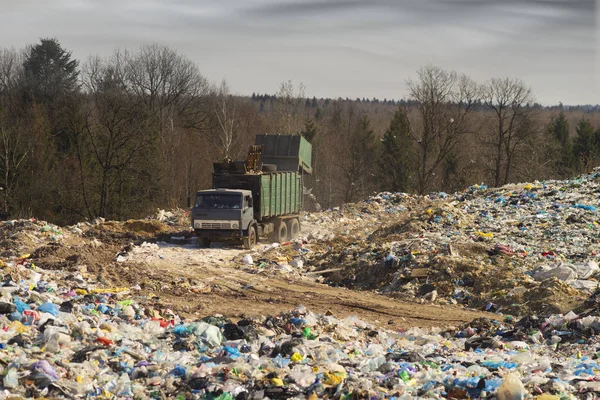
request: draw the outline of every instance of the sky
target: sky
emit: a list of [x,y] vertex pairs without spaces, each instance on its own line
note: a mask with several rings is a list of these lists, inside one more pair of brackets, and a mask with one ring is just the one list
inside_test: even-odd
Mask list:
[[281,83],[288,80],[304,84],[306,97],[402,99],[407,97],[406,79],[415,79],[418,68],[429,64],[466,74],[480,83],[494,77],[520,78],[531,87],[538,101],[543,104],[600,104],[600,6],[592,0],[249,0],[0,0],[0,47],[19,48],[38,42],[40,37],[55,37],[81,61],[92,55],[108,56],[117,48],[137,49],[144,44],[157,43],[167,45],[197,63],[205,77],[215,83],[225,79],[234,94],[276,93]]

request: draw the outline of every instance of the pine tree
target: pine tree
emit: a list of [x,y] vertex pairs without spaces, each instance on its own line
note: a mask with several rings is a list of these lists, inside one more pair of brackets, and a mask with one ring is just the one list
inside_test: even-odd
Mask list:
[[79,62],[71,57],[71,53],[63,48],[57,39],[41,39],[40,43],[27,48],[23,64],[23,77],[22,86],[25,102],[29,104],[39,104],[46,108],[52,136],[53,136],[59,152],[67,154],[71,151],[74,144],[74,134],[70,122],[78,114],[81,103],[78,90],[79,86]]
[[377,144],[374,131],[371,127],[369,117],[365,115],[350,129],[348,140],[348,151],[344,168],[345,182],[345,187],[344,202],[352,202],[364,197],[377,187],[374,179],[375,171],[374,167],[377,154]]
[[309,117],[307,117],[304,122],[304,129],[300,133],[308,142],[313,143],[314,140],[317,134],[317,127],[313,119]]
[[573,149],[573,155],[580,168],[587,170],[595,161],[598,157],[599,150],[596,141],[596,135],[594,129],[589,120],[582,118],[576,127],[576,137],[574,138]]
[[25,85],[28,97],[34,99],[38,102],[45,102],[56,101],[57,97],[74,91],[77,87],[79,73],[78,68],[79,64],[78,61],[71,58],[71,52],[64,50],[57,39],[41,39],[41,43],[30,47],[23,63],[23,68],[25,81]]
[[411,189],[411,178],[414,173],[414,145],[409,133],[410,129],[410,124],[408,118],[404,109],[400,107],[395,113],[389,127],[385,133],[381,142],[378,166],[378,174],[381,191],[396,191],[407,192]]
[[318,108],[315,114],[315,120],[318,121],[323,118],[323,113],[320,108]]
[[547,128],[547,133],[554,146],[551,146],[553,154],[550,156],[555,159],[555,167],[558,173],[562,176],[567,175],[573,163],[573,150],[572,143],[569,136],[569,124],[563,111],[561,110],[559,114],[552,118]]

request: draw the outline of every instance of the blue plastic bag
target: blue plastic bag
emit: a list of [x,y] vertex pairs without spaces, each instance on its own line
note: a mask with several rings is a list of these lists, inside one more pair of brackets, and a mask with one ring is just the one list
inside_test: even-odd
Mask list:
[[38,311],[48,313],[56,317],[59,313],[59,306],[55,304],[48,302],[46,302],[38,307]]
[[13,301],[13,302],[15,305],[18,312],[21,313],[26,310],[30,310],[31,308],[30,306],[19,299],[17,298],[16,297]]

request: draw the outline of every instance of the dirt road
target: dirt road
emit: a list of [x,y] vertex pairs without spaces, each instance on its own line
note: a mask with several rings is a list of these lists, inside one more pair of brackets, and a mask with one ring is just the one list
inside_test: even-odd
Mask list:
[[137,247],[127,256],[119,275],[133,284],[138,281],[144,293],[157,296],[156,302],[192,317],[199,317],[219,313],[235,320],[244,316],[265,315],[275,315],[282,311],[301,305],[320,313],[329,311],[339,318],[353,315],[370,322],[391,327],[404,328],[412,326],[429,327],[433,326],[442,327],[454,326],[481,316],[492,316],[485,313],[465,310],[457,307],[401,301],[369,292],[359,292],[320,284],[309,278],[297,274],[265,271],[245,265],[239,261],[243,251],[235,248],[221,248],[201,249],[194,245],[173,245],[163,244]]

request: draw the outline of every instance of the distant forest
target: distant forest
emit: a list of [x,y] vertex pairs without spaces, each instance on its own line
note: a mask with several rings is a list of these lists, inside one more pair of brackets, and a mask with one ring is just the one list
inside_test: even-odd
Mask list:
[[304,86],[287,80],[272,94],[232,95],[226,82],[211,82],[201,73],[201,67],[176,51],[160,45],[146,45],[134,51],[117,50],[110,56],[77,60],[55,39],[44,39],[23,49],[0,49],[0,216],[5,219],[33,217],[63,224],[103,217],[111,219],[141,218],[161,208],[186,207],[188,197],[211,184],[212,163],[227,158],[244,160],[256,134],[303,134],[313,145],[313,173],[305,182],[323,208],[360,200],[378,191],[398,191],[421,194],[436,191],[454,192],[473,184],[502,185],[506,183],[569,177],[589,170],[600,163],[600,105],[541,107],[528,84],[514,77],[498,77],[479,83],[462,74],[427,64],[406,79],[408,97],[402,100],[374,99],[325,99],[306,96]]

